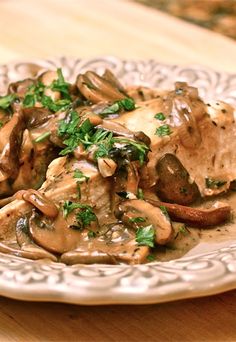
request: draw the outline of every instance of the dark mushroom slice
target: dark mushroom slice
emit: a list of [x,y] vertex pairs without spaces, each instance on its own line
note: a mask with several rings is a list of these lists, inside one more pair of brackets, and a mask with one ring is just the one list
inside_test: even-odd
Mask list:
[[20,98],[23,98],[28,91],[31,86],[35,84],[35,80],[28,78],[21,81],[13,82],[15,83],[10,83],[9,87],[8,88],[8,93],[15,94]]
[[11,193],[15,192],[22,189],[32,188],[37,189],[41,186],[45,179],[48,166],[52,160],[56,158],[57,154],[57,150],[47,138],[42,141],[36,143],[34,140],[41,136],[42,132],[41,128],[32,130],[25,129],[24,132],[19,154],[19,170],[17,176],[11,184]]
[[106,69],[102,77],[106,80],[116,88],[122,93],[126,96],[124,97],[128,97],[127,93],[126,93],[125,89],[118,79],[116,77],[111,71],[112,70]]
[[0,252],[2,253],[14,255],[16,256],[34,260],[45,259],[53,261],[57,261],[57,258],[53,255],[43,250],[38,250],[40,249],[36,246],[29,247],[24,249],[21,248],[16,241],[9,241],[5,240],[7,241],[1,241],[0,244]]
[[[23,110],[23,114],[25,119],[27,128],[30,129],[38,127],[43,125],[49,121],[49,120],[55,116],[55,115],[50,112],[47,108],[36,107],[32,107],[26,108],[28,107],[21,109]],[[45,128],[45,132],[46,130],[48,128]]]
[[104,78],[91,71],[87,71],[84,75],[81,74],[77,76],[76,84],[78,88],[85,98],[94,103],[120,100],[126,97],[125,96],[125,95],[119,91],[116,87]]
[[25,252],[24,258],[25,257],[36,260],[39,259],[48,259],[53,261],[57,261],[57,260],[56,256],[52,254],[40,247],[35,244],[30,237],[29,233],[28,218],[26,217],[22,217],[17,221],[16,228],[16,238],[22,252]]
[[195,182],[191,182],[187,171],[177,157],[173,154],[168,153],[161,157],[156,166],[157,176],[158,174],[158,180],[156,188],[157,194],[160,199],[164,201],[169,202],[186,205],[192,203],[198,199],[200,195],[198,188]]
[[103,119],[102,123],[97,126],[97,128],[101,128],[104,130],[114,132],[112,133],[116,136],[119,136],[131,139],[133,139],[135,138],[134,133],[127,128],[121,124],[114,121],[108,120]]
[[98,250],[89,250],[78,248],[75,250],[73,250],[65,253],[61,255],[60,261],[68,265],[79,264],[116,264],[115,260],[109,255],[105,252]]
[[189,224],[189,225],[203,228],[205,227],[209,227],[222,224],[229,220],[231,213],[231,206],[224,204],[220,204],[217,208],[216,206],[209,209],[201,209],[184,206],[177,204],[172,204],[158,201],[146,198],[146,201],[157,207],[164,206],[166,209],[169,215],[172,220]]
[[76,249],[78,245],[81,240],[81,231],[76,226],[76,222],[68,217],[68,221],[64,217],[60,211],[58,215],[55,220],[44,216],[33,210],[33,214],[31,216],[29,220],[29,227],[30,235],[34,242],[45,249],[51,252],[60,254]]
[[35,207],[44,215],[50,218],[56,218],[59,212],[58,208],[57,207],[52,200],[49,199],[44,195],[38,191],[33,189],[27,189],[29,190],[25,190],[22,194],[22,198],[26,201],[30,203]]
[[[163,213],[161,209],[158,208],[143,200],[139,200],[131,200],[125,201],[120,203],[115,213],[116,217],[122,221],[123,223],[133,227],[134,229],[138,229],[139,225],[145,226],[152,225],[155,231],[155,239],[157,244],[164,245],[172,239],[173,235],[173,230],[172,225],[168,217]],[[142,220],[138,219],[136,218],[142,218]]]
[[138,246],[134,238],[134,233],[119,223],[107,224],[101,229],[105,232],[103,233],[99,230],[100,233],[98,237],[84,239],[76,250],[65,253],[61,256],[61,261],[67,264],[83,263],[87,264],[100,263],[116,264],[120,263],[133,264],[137,264],[144,263],[149,253],[149,246]]
[[67,252],[62,255],[60,261],[64,263],[69,265],[78,264],[113,264],[124,263],[132,265],[144,263],[149,253],[149,248],[146,246],[138,246],[135,240],[131,240],[131,241],[125,244],[118,246],[112,246],[109,248],[105,248],[105,251],[101,250],[94,249],[88,250],[81,248],[77,248],[76,250]]
[[20,148],[22,141],[23,133],[25,126],[24,118],[21,112],[15,112],[12,117],[1,129],[0,134],[1,132],[0,151],[0,170],[7,174],[9,178],[15,179],[17,175],[19,170],[19,158]]

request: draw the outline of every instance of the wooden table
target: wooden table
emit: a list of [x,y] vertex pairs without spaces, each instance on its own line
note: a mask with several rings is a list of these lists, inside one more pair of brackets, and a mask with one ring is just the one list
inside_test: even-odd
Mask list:
[[[88,57],[107,54],[123,57],[152,58],[171,63],[198,63],[207,65],[216,69],[236,72],[236,43],[222,36],[186,23],[156,11],[126,1],[110,0],[2,0],[0,4],[0,62],[5,63],[11,60],[35,57],[45,57],[61,55]],[[20,302],[0,297],[0,341],[150,341],[236,341],[236,290],[227,293],[210,297],[157,305],[137,306],[88,307],[60,304]]]

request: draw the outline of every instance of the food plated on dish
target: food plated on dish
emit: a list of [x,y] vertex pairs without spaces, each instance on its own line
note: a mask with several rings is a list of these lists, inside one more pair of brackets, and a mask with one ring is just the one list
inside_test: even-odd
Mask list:
[[48,70],[36,77],[11,83],[8,88],[8,93],[0,99],[1,114],[0,144],[1,148],[0,163],[0,206],[0,251],[33,260],[46,259],[67,264],[138,264],[154,261],[175,259],[183,255],[200,241],[203,229],[211,227],[225,233],[233,219],[236,166],[235,142],[236,129],[234,108],[229,104],[219,101],[204,102],[199,96],[197,89],[184,82],[176,82],[169,91],[139,86],[123,86],[109,69],[100,76],[91,70],[78,74],[75,83],[67,83],[61,68],[54,71]]

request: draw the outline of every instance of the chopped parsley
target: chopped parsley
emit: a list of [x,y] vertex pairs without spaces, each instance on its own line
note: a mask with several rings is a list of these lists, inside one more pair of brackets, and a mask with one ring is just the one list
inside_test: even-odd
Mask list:
[[64,218],[68,218],[67,217],[70,213],[76,209],[80,209],[81,210],[77,213],[76,214],[76,219],[78,226],[79,229],[86,227],[90,225],[92,221],[97,221],[97,218],[95,214],[92,209],[92,207],[86,204],[76,203],[69,201],[65,201],[63,207],[63,214]]
[[95,232],[90,230],[89,232],[88,230],[88,234],[87,234],[89,238],[95,238],[96,237],[96,233]]
[[140,188],[138,188],[137,193],[137,198],[143,200],[144,198],[144,194],[142,189]]
[[210,178],[206,178],[205,180],[205,184],[207,188],[214,189],[215,189],[219,188],[227,183],[226,181],[220,180],[215,180]]
[[155,256],[151,254],[149,254],[146,259],[150,262],[151,262],[155,260]]
[[94,212],[93,211],[91,206],[83,204],[81,204],[80,207],[80,212],[76,214],[76,218],[78,225],[79,223],[79,228],[83,228],[88,226],[90,225],[92,221],[97,221],[97,218]]
[[161,112],[156,114],[155,114],[154,118],[159,119],[157,120],[164,121],[166,119],[165,115]]
[[113,146],[114,143],[113,134],[111,131],[105,138],[103,141],[98,144],[98,148],[96,152],[95,153],[95,159],[96,159],[108,156],[109,154],[109,152]]
[[51,134],[51,132],[47,131],[49,132],[46,132],[42,134],[34,140],[35,143],[39,143],[43,141],[48,138]]
[[0,128],[3,127],[3,123],[4,122],[0,121]]
[[90,132],[92,131],[93,127],[93,126],[89,120],[88,118],[79,125],[80,121],[81,121],[79,116],[77,112],[73,110],[71,110],[67,116],[65,120],[62,120],[59,122],[58,133],[59,136],[65,136],[66,139],[62,142],[67,146],[58,154],[63,155],[65,155],[74,151],[77,146],[82,143],[84,146],[92,144],[91,143],[91,139]]
[[152,225],[148,225],[150,226],[142,227],[138,228],[138,229],[136,233],[136,241],[138,244],[139,245],[145,245],[150,247],[154,247],[155,233],[155,231]]
[[129,218],[129,222],[134,223],[139,223],[144,222],[147,220],[143,217],[135,217],[133,218]]
[[189,234],[189,231],[187,230],[185,225],[183,225],[179,227],[179,232],[185,236]]
[[78,182],[82,183],[82,182],[86,181],[87,183],[90,178],[91,177],[86,176],[81,170],[77,169],[74,171],[74,175],[73,178],[76,178]]
[[164,124],[164,125],[159,126],[156,130],[155,134],[160,137],[166,136],[171,134],[172,133],[169,125],[168,124]]
[[60,92],[64,99],[71,101],[71,97],[69,91],[69,83],[66,82],[63,75],[61,68],[58,68],[57,71],[58,79],[53,81],[50,87],[53,91],[57,91]]
[[124,98],[124,99],[116,101],[111,105],[107,107],[101,112],[99,114],[102,116],[104,116],[117,113],[122,110],[129,111],[131,111],[135,109],[136,108],[135,101],[131,98]]
[[[29,87],[27,92],[23,101],[23,107],[34,107],[37,102],[41,103],[44,107],[49,109],[50,111],[55,112],[67,109],[71,104],[71,98],[69,92],[69,85],[64,79],[61,69],[57,69],[58,79],[53,81],[50,86],[46,86],[40,81],[34,84]],[[45,90],[49,88],[54,91],[60,91],[62,99],[54,101],[50,96],[45,95]]]
[[8,109],[12,103],[17,97],[16,94],[11,94],[1,97],[0,98],[0,108],[3,109]]
[[159,207],[163,214],[169,219],[170,219],[168,212],[166,207],[162,205],[159,206]]
[[185,194],[187,194],[188,193],[187,188],[183,187],[180,187],[180,193]]
[[77,168],[74,172],[74,174],[73,178],[76,178],[77,180],[77,186],[78,194],[78,198],[81,199],[81,191],[80,184],[84,182],[85,180],[86,184],[90,178],[91,177],[85,176],[83,172],[78,169]]
[[114,142],[121,143],[125,143],[132,146],[136,148],[138,153],[138,158],[141,165],[143,164],[147,154],[149,150],[149,147],[145,144],[141,142],[132,140],[125,138],[120,138],[116,137],[118,138],[114,138]]

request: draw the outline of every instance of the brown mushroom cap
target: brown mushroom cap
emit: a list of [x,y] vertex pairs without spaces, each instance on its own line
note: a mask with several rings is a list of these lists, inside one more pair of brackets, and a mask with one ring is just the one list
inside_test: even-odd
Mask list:
[[29,218],[29,228],[30,234],[34,242],[40,246],[51,252],[57,253],[61,254],[68,251],[76,249],[81,239],[81,233],[78,229],[74,229],[70,227],[70,222],[66,220],[60,211],[55,220],[44,217],[33,211],[33,215]]
[[119,100],[125,98],[125,95],[121,92],[114,85],[104,78],[96,74],[96,73],[92,71],[88,71],[83,75],[81,74],[77,76],[76,84],[78,88],[85,98],[94,103]]
[[143,227],[144,226],[152,225],[156,233],[155,238],[157,244],[164,245],[172,239],[173,233],[173,229],[170,221],[168,217],[163,213],[161,209],[157,208],[143,200],[130,200],[122,202],[118,207],[118,211],[114,214],[126,224],[128,224],[137,229],[138,225],[130,220],[136,217],[142,217],[145,221],[141,223]]
[[16,178],[19,170],[19,156],[25,124],[23,116],[21,112],[16,112],[8,122],[1,128],[0,132],[1,136],[0,147],[0,169],[4,172],[11,178]]
[[177,157],[173,154],[168,153],[159,159],[156,167],[158,178],[156,189],[158,196],[164,201],[173,203],[182,204],[186,205],[194,202],[200,195],[198,188],[195,182],[190,182],[189,175],[184,167]]

